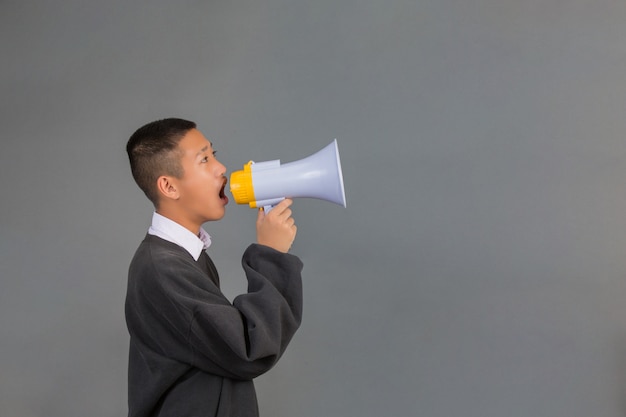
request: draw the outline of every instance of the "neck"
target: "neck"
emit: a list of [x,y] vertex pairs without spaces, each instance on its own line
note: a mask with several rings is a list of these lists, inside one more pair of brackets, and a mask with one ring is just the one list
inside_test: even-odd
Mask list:
[[168,218],[184,227],[193,233],[194,235],[199,236],[200,229],[201,227],[201,223],[195,222],[185,216],[177,210],[174,210],[166,206],[162,205],[156,208],[156,212],[161,215]]

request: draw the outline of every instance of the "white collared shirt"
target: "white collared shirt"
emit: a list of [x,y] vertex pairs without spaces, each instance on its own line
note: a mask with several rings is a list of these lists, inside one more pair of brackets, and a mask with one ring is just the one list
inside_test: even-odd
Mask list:
[[211,244],[211,237],[204,229],[200,228],[199,236],[194,235],[191,231],[170,219],[155,212],[153,212],[152,223],[148,231],[148,234],[154,235],[168,241],[180,246],[189,252],[193,258],[197,261],[202,251],[208,248]]

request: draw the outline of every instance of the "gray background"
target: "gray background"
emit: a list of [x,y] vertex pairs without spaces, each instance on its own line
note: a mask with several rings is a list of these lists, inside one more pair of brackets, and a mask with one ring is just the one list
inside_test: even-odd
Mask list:
[[[238,169],[249,159],[294,161],[313,153],[338,137],[349,208],[303,198],[293,205],[300,232],[293,249],[305,262],[305,314],[302,326],[279,365],[256,381],[263,416],[428,416],[614,417],[626,415],[626,86],[626,2],[619,0],[350,0],[149,1],[140,2],[30,1],[0,0],[0,177],[3,181],[0,208],[0,414],[4,416],[120,416],[126,413],[127,336],[123,314],[127,265],[150,220],[152,208],[132,181],[124,149],[128,136],[142,124],[161,117],[180,116],[197,121],[230,171]],[[238,258],[254,235],[255,211],[231,203],[223,221],[205,226],[215,239],[211,250],[229,298],[246,289]]]

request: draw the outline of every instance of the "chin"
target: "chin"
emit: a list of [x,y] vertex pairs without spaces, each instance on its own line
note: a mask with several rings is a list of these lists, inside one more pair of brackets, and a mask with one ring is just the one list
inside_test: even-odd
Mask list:
[[226,210],[222,208],[221,212],[217,210],[213,211],[210,216],[207,216],[208,220],[206,221],[216,221],[220,220],[225,216]]

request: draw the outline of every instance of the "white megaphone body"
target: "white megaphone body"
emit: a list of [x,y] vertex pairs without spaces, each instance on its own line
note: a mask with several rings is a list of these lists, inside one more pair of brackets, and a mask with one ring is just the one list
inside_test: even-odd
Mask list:
[[286,198],[303,197],[321,199],[346,207],[346,203],[343,178],[336,138],[332,143],[313,155],[297,161],[280,165],[280,160],[275,160],[255,163],[251,161],[244,165],[243,170],[232,172],[230,179],[230,190],[237,204],[248,204],[252,208],[264,208],[267,212],[275,205]]

